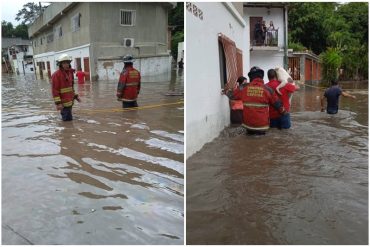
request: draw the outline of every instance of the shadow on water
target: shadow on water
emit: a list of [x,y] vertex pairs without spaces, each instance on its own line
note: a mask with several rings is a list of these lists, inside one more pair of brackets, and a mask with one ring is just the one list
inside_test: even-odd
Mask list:
[[361,89],[350,92],[358,97],[355,101],[341,98],[339,114],[332,116],[320,112],[320,102],[317,96],[321,97],[322,91],[316,89],[306,88],[294,95],[292,105],[292,129],[282,131],[273,129],[265,136],[253,137],[245,135],[245,131],[240,127],[228,127],[213,141],[207,144],[197,153],[187,160],[187,244],[368,244],[368,89]]
[[143,82],[138,102],[139,106],[155,106],[131,111],[122,111],[121,103],[115,100],[116,82],[102,81],[98,83],[87,83],[74,86],[82,99],[82,104],[76,103],[73,109],[74,120],[70,122],[63,122],[52,101],[49,82],[36,79],[32,76],[24,77],[2,77],[2,199],[3,244],[183,244],[184,239],[183,232],[184,169],[183,164],[184,143],[183,109],[182,96],[164,96],[173,83],[182,91],[183,82],[173,79],[169,81],[151,82]]

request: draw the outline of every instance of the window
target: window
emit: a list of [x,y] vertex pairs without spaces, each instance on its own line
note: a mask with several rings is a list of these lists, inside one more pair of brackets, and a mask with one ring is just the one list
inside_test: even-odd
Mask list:
[[135,25],[136,17],[136,11],[134,10],[127,10],[121,9],[120,12],[120,25],[125,26],[133,26]]
[[54,39],[54,35],[52,31],[51,34],[50,32],[47,36],[47,43],[52,43]]
[[55,32],[55,37],[58,38],[62,37],[63,36],[62,27],[63,26],[59,25],[57,27],[56,25]]
[[79,13],[77,14],[71,18],[72,30],[72,32],[78,31],[80,28],[80,20],[81,14]]
[[43,43],[43,38],[41,36],[40,41],[40,45],[44,44]]

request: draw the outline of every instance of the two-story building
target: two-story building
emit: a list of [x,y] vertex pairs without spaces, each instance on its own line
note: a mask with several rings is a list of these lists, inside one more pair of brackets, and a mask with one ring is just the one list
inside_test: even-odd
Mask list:
[[34,69],[33,58],[33,49],[32,44],[30,40],[24,40],[20,38],[2,38],[2,60],[4,64],[3,71],[14,72],[20,74],[30,74],[35,73]]
[[[192,38],[187,38],[186,45],[187,49],[186,56],[186,116],[187,158],[202,148],[204,144],[213,140],[224,128],[230,124],[230,103],[227,97],[221,94],[222,88],[233,86],[239,76],[244,75],[246,78],[251,66],[260,66],[265,72],[265,82],[267,82],[267,70],[279,66],[287,68],[288,64],[287,13],[287,3],[212,2],[188,2],[186,8],[186,36]],[[261,29],[264,20],[267,29]],[[272,21],[274,28],[267,28]]]
[[44,11],[29,27],[28,31],[33,44],[37,75],[49,77],[57,69],[56,60],[61,54],[66,53],[72,57],[72,67],[76,69],[80,68],[88,75],[86,79],[97,80],[117,80],[123,67],[122,56],[132,54],[136,59],[134,66],[141,71],[143,77],[161,75],[170,71],[171,57],[168,48],[168,12],[177,3],[155,2],[144,2],[140,3],[132,2],[53,2]]
[[288,28],[287,7],[288,3],[270,2],[271,3],[259,2],[243,4],[244,10],[244,19],[247,24],[250,47],[250,62],[251,66],[257,66],[261,68],[265,71],[264,81],[268,82],[267,71],[278,66],[288,69]]

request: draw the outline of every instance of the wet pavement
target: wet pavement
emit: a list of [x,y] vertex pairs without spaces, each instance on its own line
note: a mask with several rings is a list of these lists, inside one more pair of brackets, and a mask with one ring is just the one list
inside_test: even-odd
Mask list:
[[294,95],[292,103],[292,129],[281,131],[273,128],[266,136],[246,136],[242,128],[233,126],[226,128],[215,140],[207,144],[197,153],[187,160],[187,227],[187,244],[363,244],[368,245],[368,90],[367,83],[362,86],[348,85],[344,88],[357,88],[350,92],[358,98],[354,100],[341,97],[339,114],[330,116],[320,111],[320,97],[323,92],[316,88],[306,87]]
[[183,96],[164,96],[169,91],[183,91],[183,74],[173,70],[173,79],[169,81],[168,76],[160,82],[150,82],[144,78],[138,102],[139,110],[122,110],[121,102],[115,101],[116,82],[102,81],[75,86],[75,90],[81,95],[82,103],[75,103],[72,122],[63,122],[52,101],[50,85],[46,80],[35,80],[34,76],[2,76],[2,244],[184,244],[184,123]]

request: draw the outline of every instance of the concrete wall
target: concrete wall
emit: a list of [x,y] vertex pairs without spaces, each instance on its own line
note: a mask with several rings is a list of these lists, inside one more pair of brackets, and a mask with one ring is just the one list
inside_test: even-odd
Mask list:
[[[38,54],[69,49],[75,47],[81,46],[82,45],[89,44],[90,40],[90,20],[89,3],[79,3],[71,9],[64,13],[63,18],[61,18],[55,22],[50,27],[46,29],[40,34],[37,35],[33,38],[34,44],[36,40],[37,45],[34,48],[34,54]],[[72,17],[79,13],[81,14],[80,23],[80,29],[76,31],[72,32]],[[63,35],[60,38],[56,33],[54,29],[60,25],[62,28]],[[47,35],[53,33],[54,33],[54,39],[52,43],[47,43]],[[43,39],[43,45],[40,44],[40,39]]]
[[182,57],[184,60],[184,54],[185,56],[184,51],[184,42],[180,42],[179,44],[178,42],[178,52],[177,57],[177,61],[178,63],[181,59]]
[[187,37],[186,44],[187,53],[186,54],[186,123],[187,157],[189,157],[202,148],[203,145],[217,137],[222,129],[230,123],[229,103],[227,97],[220,94],[221,90],[219,54],[218,33],[223,33],[231,39],[235,41],[237,47],[243,50],[243,65],[245,66],[249,60],[249,50],[246,50],[247,43],[244,23],[242,18],[232,5],[231,3],[213,3],[195,2],[194,4],[203,12],[203,20],[186,9],[186,33]]
[[283,52],[269,51],[251,51],[250,59],[251,61],[251,66],[257,66],[263,69],[265,73],[264,80],[265,83],[269,82],[268,81],[267,72],[269,69],[273,69],[277,66],[282,67],[284,67],[284,54]]
[[[170,70],[171,56],[156,56],[154,57],[140,58],[136,59],[133,66],[141,72],[141,76],[147,78],[146,81],[153,81],[149,78],[155,78],[158,76],[170,74]],[[108,60],[98,60],[97,65],[98,76],[99,80],[117,80],[118,82],[120,72],[121,72],[124,66],[123,60],[117,60],[112,59]]]
[[81,59],[81,67],[83,71],[87,71],[87,68],[84,67],[83,58],[86,57],[90,57],[89,50],[89,45],[83,45],[85,46],[76,47],[69,49],[56,52],[50,52],[37,55],[34,56],[34,58],[36,69],[36,75],[38,79],[40,75],[40,69],[37,65],[37,62],[44,62],[45,64],[45,70],[42,71],[44,78],[47,78],[48,76],[46,64],[48,60],[50,62],[50,66],[51,74],[53,74],[58,68],[56,62],[58,58],[61,54],[66,53],[70,56],[72,57],[72,62],[71,64],[72,68],[77,69],[76,61],[76,57]]

